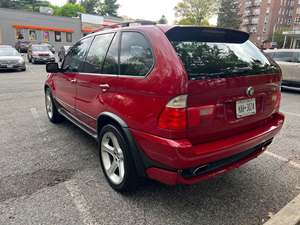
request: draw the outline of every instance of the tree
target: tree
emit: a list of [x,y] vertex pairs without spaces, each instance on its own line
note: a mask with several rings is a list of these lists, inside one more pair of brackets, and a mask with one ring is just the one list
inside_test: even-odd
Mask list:
[[78,15],[78,13],[85,13],[85,8],[82,6],[78,4],[67,3],[61,7],[54,8],[54,15],[59,16],[73,17],[77,17]]
[[163,16],[159,19],[158,23],[161,24],[167,24],[168,22],[165,16],[166,15],[161,15]]
[[101,0],[101,2],[99,1],[97,6],[96,8],[96,12],[101,15],[108,15],[117,16],[117,11],[119,8],[119,4],[117,4],[117,0],[105,0],[102,2]]
[[86,13],[92,14],[96,14],[95,8],[97,4],[98,0],[84,0],[82,1],[81,2],[81,7],[82,5],[85,9]]
[[188,21],[190,25],[191,24],[196,25],[202,25],[203,21],[213,15],[217,8],[218,4],[218,0],[181,0],[183,1],[179,2],[175,8],[175,14],[178,19],[179,17],[179,21],[183,21],[181,20]]
[[[284,38],[283,32],[288,31],[289,31],[289,27],[280,27],[277,29],[276,30],[272,36],[273,37],[269,37],[269,41],[270,40],[273,42],[277,42],[277,44],[278,48],[282,48],[283,47],[285,36]],[[289,46],[290,40],[287,39],[286,47],[287,46]]]
[[6,8],[21,9],[32,11],[39,11],[39,8],[42,6],[48,6],[51,4],[47,1],[43,0],[0,0],[0,7]]
[[77,0],[68,0],[68,3],[76,4],[77,2]]
[[[177,20],[177,24],[182,25],[195,25],[194,20],[190,20],[189,18],[185,19],[182,19],[178,21]],[[203,19],[201,23],[197,25],[206,26],[210,26],[208,19]]]
[[218,27],[229,28],[234,29],[238,29],[240,28],[241,20],[239,13],[239,4],[238,0],[221,0],[221,2],[218,14]]

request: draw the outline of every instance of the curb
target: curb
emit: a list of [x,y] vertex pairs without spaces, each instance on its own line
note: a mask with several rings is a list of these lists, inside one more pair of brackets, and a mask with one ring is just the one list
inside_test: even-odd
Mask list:
[[263,225],[300,225],[300,194],[290,202],[276,214],[268,221]]

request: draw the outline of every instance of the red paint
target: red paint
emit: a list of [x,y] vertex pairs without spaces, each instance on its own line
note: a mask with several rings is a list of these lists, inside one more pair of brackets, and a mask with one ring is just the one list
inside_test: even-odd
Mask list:
[[65,28],[49,27],[40,26],[28,25],[14,25],[12,26],[16,28],[17,29],[27,29],[38,30],[49,31],[66,32],[72,33],[75,31],[72,29]]
[[[274,137],[282,127],[284,116],[279,112],[281,74],[270,74],[255,76],[240,76],[228,78],[222,78],[203,80],[189,80],[185,70],[175,51],[163,32],[167,31],[170,27],[141,26],[128,29],[137,30],[145,35],[151,44],[156,63],[151,73],[144,77],[139,77],[86,74],[74,73],[70,74],[64,73],[51,74],[46,82],[51,88],[54,96],[64,102],[63,106],[79,120],[93,129],[98,130],[96,120],[101,112],[110,112],[120,117],[128,126],[139,149],[152,160],[177,170],[194,167],[228,157],[251,148]],[[147,170],[147,174],[152,178],[168,184],[174,184],[178,183],[191,184],[240,166],[247,161],[257,156],[260,152],[255,155],[227,167],[203,176],[185,180],[179,173],[151,167]],[[248,98],[245,91],[251,85],[255,90],[257,115],[236,120],[235,111],[235,101]],[[165,112],[167,103],[175,97],[184,94],[188,95],[187,105],[186,109],[171,112]],[[173,116],[173,122],[180,118],[186,118],[186,121],[178,121],[171,129],[167,119],[161,116],[165,113]],[[118,32],[127,28],[118,28],[110,31]],[[110,85],[107,89],[99,88],[103,85]],[[75,78],[77,83],[71,83]]]

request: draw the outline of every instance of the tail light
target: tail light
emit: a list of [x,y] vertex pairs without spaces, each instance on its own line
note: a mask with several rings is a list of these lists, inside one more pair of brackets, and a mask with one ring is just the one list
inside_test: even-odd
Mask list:
[[186,129],[187,125],[187,95],[180,95],[170,100],[162,112],[159,119],[159,128],[173,130],[179,130]]
[[281,100],[281,93],[280,91],[276,91],[276,92],[272,94],[272,101],[274,105],[274,108],[279,108]]

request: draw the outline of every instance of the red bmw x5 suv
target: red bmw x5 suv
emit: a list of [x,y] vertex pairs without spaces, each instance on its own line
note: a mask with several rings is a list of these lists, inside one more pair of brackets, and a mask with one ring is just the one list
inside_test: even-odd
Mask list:
[[79,41],[69,50],[60,68],[55,62],[47,65],[48,78],[45,83],[45,95],[47,114],[51,122],[56,123],[66,118],[98,140],[101,165],[106,178],[112,188],[120,192],[135,190],[140,177],[147,177],[169,185],[182,184],[192,184],[238,167],[262,153],[282,127],[285,118],[279,111],[281,95],[280,86],[282,76],[279,67],[250,42],[248,34],[239,31],[215,28],[183,26],[164,26],[149,25],[120,27],[90,34]]

